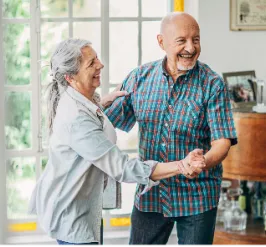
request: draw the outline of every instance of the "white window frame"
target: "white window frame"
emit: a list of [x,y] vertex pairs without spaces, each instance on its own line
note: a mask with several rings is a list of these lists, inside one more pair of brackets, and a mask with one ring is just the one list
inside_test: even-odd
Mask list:
[[[41,18],[40,5],[40,0],[30,0],[30,19],[20,19],[16,18],[12,19],[3,18],[2,13],[2,0],[0,0],[0,6],[1,10],[0,17],[2,24],[18,23],[19,24],[29,24],[30,30],[30,84],[21,86],[7,85],[5,83],[3,56],[3,30],[1,25],[0,36],[0,41],[1,45],[0,50],[0,98],[1,102],[0,107],[0,119],[4,119],[4,93],[8,91],[21,92],[32,91],[31,106],[32,113],[31,117],[32,135],[32,149],[19,151],[20,150],[6,150],[4,143],[5,136],[4,133],[4,123],[0,122],[0,157],[5,155],[5,159],[0,160],[1,164],[0,173],[5,175],[5,162],[2,161],[17,157],[35,157],[36,161],[36,181],[41,173],[41,158],[48,155],[47,149],[44,149],[42,145],[41,106],[41,79],[40,74],[41,68],[40,57],[40,27],[42,22],[69,22],[69,37],[73,37],[73,22],[80,21],[101,21],[101,58],[106,67],[102,72],[102,95],[106,95],[111,87],[116,85],[109,82],[109,22],[115,22],[134,21],[138,23],[138,65],[142,64],[141,58],[142,56],[142,22],[147,21],[160,21],[162,17],[142,17],[141,14],[142,13],[141,0],[138,0],[139,7],[137,17],[109,17],[109,0],[101,0],[101,17],[85,18],[73,17],[72,0],[68,0],[68,17],[62,18]],[[129,217],[131,214],[120,214],[112,215],[109,211],[105,211],[104,217],[106,222],[105,231],[112,230],[128,230],[128,227],[112,227],[109,223],[110,218]],[[19,223],[37,221],[35,217],[22,220],[8,220],[8,223]],[[22,233],[25,235],[40,234],[41,230],[37,226],[37,231]],[[168,0],[168,11],[173,11],[173,0]],[[138,153],[137,149],[131,150],[123,150],[128,153]],[[6,206],[4,204],[5,210],[0,210],[5,212],[3,217],[7,221]],[[5,179],[0,179],[4,185],[0,187],[4,189],[6,185]],[[9,235],[21,235],[20,231],[19,233],[12,233]],[[5,196],[6,191],[2,192]],[[1,234],[0,239],[1,242]]]
[[[14,18],[10,19],[2,17],[2,10],[3,2],[4,1],[0,0],[1,24],[0,38],[1,48],[0,52],[1,60],[0,68],[1,80],[1,95],[3,92],[3,97],[0,98],[3,99],[3,106],[4,104],[4,97],[5,93],[10,91],[15,92],[31,92],[31,109],[32,143],[30,149],[20,150],[7,150],[3,142],[4,157],[3,166],[1,163],[1,168],[4,170],[2,174],[6,174],[6,161],[13,158],[20,157],[34,157],[36,161],[36,180],[40,176],[41,166],[41,160],[42,156],[47,156],[47,150],[41,150],[41,116],[40,93],[39,75],[38,54],[39,49],[38,42],[38,36],[36,33],[38,29],[37,16],[36,7],[37,9],[37,0],[30,0],[30,18]],[[2,25],[6,24],[28,24],[30,29],[30,80],[29,84],[25,85],[15,86],[17,85],[9,85],[5,84],[5,73],[3,59],[3,30]],[[9,224],[17,223],[36,222],[36,218],[32,217],[26,219],[18,220],[7,219],[7,209],[5,205],[5,221]],[[19,235],[22,233],[11,233],[9,231],[7,235]],[[25,234],[31,234],[34,232],[25,232]],[[3,121],[3,126],[3,130],[5,124]],[[5,134],[3,139],[5,141]],[[6,187],[6,180],[5,182],[5,189]],[[4,119],[4,117],[0,119]]]

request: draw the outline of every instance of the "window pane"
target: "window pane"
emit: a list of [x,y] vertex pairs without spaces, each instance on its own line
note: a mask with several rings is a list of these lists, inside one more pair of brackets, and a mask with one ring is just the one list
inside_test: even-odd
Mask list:
[[41,172],[43,172],[46,166],[48,159],[48,157],[41,157]]
[[[122,194],[122,208],[120,209],[110,210],[110,213],[113,214],[131,214],[134,203],[134,198],[136,187],[136,183],[122,183],[121,186],[122,186],[121,190]],[[128,155],[131,158],[136,158],[138,157],[137,153],[133,153]]]
[[110,17],[137,17],[138,15],[138,0],[110,0],[109,10],[110,14]]
[[160,22],[155,21],[153,21],[148,22],[143,22],[142,25],[142,64],[145,63],[163,58],[165,54],[158,44],[157,39],[157,34],[159,34],[160,24]]
[[3,4],[2,8],[3,12],[3,17],[10,18],[29,18],[30,16],[30,0],[3,0]]
[[99,58],[101,58],[101,23],[99,22],[75,22],[73,26],[73,33],[75,38],[79,38],[88,40],[92,42],[92,46],[98,55]]
[[6,149],[16,149],[21,150],[26,149],[31,147],[32,130],[31,127],[31,92],[6,92],[5,97],[5,116],[6,122],[5,126],[6,140]]
[[41,12],[41,16],[44,17],[54,17],[52,18],[61,17],[67,17],[68,15],[68,1],[66,0],[58,0],[54,1],[48,0],[40,0]]
[[110,83],[121,83],[128,73],[135,68],[138,64],[138,27],[137,22],[110,22],[110,41],[109,45],[110,55]]
[[73,16],[76,17],[100,17],[101,13],[101,0],[73,0]]
[[118,129],[116,129],[117,133],[117,144],[120,149],[138,149],[138,126],[136,123],[135,125],[129,133],[122,131]]
[[167,13],[168,1],[170,0],[142,0],[142,16],[145,17],[161,17],[166,15]]
[[24,85],[30,83],[30,30],[28,25],[20,24],[8,24],[4,26],[4,44],[3,42],[4,50],[5,70],[6,76],[6,84],[13,85]]
[[65,39],[68,38],[68,23],[54,22],[50,22],[48,23],[43,23],[41,27],[41,56],[42,60],[48,63],[49,63],[51,56],[53,52],[56,47],[56,45]]
[[15,158],[7,161],[7,213],[8,219],[18,219],[27,218],[30,216],[27,214],[29,201],[36,182],[35,165],[35,158]]

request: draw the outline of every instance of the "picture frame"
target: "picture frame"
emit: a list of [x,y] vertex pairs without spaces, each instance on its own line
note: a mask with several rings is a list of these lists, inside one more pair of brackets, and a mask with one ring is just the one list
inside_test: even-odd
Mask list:
[[230,29],[233,31],[258,30],[266,30],[266,1],[264,0],[230,0]]
[[254,80],[256,76],[254,69],[249,71],[230,72],[222,73],[222,75],[224,80],[228,87],[230,95],[230,99],[233,107],[237,107],[237,104],[241,102],[256,102],[256,84]]

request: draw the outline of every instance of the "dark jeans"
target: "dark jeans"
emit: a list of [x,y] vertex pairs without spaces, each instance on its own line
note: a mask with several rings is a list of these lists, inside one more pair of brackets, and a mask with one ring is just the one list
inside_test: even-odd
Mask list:
[[178,240],[178,244],[213,244],[213,239],[215,227],[217,208],[213,209],[197,215],[192,216],[176,217],[164,217],[162,213],[148,212],[143,212],[139,211],[135,206],[131,216],[131,223],[130,244],[166,244],[172,231],[175,221],[176,223]]
[[86,243],[82,243],[78,244],[66,242],[60,240],[56,240],[59,245],[95,245],[99,244],[96,242]]

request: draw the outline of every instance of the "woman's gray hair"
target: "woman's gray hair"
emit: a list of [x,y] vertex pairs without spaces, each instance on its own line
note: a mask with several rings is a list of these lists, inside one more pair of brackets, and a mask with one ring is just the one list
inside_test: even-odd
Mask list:
[[77,74],[80,68],[81,57],[82,57],[81,49],[87,46],[91,45],[91,42],[87,40],[77,39],[67,39],[58,44],[51,58],[50,65],[51,69],[52,81],[49,85],[48,100],[48,121],[50,136],[52,132],[53,124],[56,113],[57,108],[60,97],[63,91],[65,91],[69,84],[65,78],[65,74],[71,76]]

